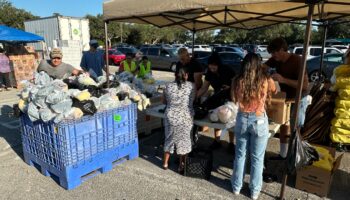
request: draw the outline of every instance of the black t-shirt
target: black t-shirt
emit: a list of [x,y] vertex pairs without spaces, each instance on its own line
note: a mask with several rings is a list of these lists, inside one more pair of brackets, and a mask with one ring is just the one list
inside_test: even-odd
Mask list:
[[212,72],[209,69],[205,75],[205,80],[208,81],[213,88],[215,92],[216,93],[220,91],[223,85],[231,86],[231,84],[232,80],[235,75],[235,73],[230,69],[226,66],[220,66],[217,74]]
[[204,72],[204,70],[201,64],[196,59],[192,58],[188,64],[184,65],[180,62],[177,62],[176,68],[176,72],[177,74],[181,66],[187,68],[189,74],[188,77],[188,81],[194,83],[194,73],[197,73]]

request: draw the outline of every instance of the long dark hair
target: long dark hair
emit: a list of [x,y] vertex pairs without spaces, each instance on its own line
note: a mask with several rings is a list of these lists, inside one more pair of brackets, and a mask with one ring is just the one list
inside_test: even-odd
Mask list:
[[182,68],[179,68],[178,72],[176,73],[175,80],[177,84],[179,89],[181,89],[183,82],[184,84],[187,80],[187,79],[186,75],[188,74],[188,69],[184,67],[180,67]]
[[243,60],[241,70],[234,80],[234,84],[233,86],[234,92],[237,92],[239,88],[241,88],[242,96],[243,97],[242,101],[249,104],[253,100],[257,98],[261,98],[264,82],[268,79],[268,75],[267,74],[261,65],[261,61],[258,55],[254,53],[248,53]]

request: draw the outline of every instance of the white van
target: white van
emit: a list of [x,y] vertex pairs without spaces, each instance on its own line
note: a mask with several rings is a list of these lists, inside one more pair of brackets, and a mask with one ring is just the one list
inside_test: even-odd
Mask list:
[[[308,60],[314,57],[319,56],[321,55],[322,47],[320,46],[309,46],[309,52],[308,50],[307,60]],[[336,48],[332,47],[325,47],[324,52],[325,54],[332,53],[343,53],[342,51]],[[303,53],[303,47],[295,47],[292,52],[292,53],[303,56],[302,55]]]

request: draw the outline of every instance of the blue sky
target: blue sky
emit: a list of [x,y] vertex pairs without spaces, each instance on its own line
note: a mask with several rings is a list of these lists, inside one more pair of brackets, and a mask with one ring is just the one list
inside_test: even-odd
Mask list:
[[28,11],[37,16],[42,17],[52,16],[52,13],[59,13],[64,16],[84,17],[87,14],[95,15],[98,14],[102,14],[102,4],[103,0],[9,0],[15,7],[19,8],[24,9]]

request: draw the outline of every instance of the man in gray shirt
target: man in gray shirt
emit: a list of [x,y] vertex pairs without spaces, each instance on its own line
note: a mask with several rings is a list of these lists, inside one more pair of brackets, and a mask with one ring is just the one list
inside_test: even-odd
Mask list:
[[73,74],[74,75],[78,75],[79,71],[80,70],[75,69],[72,65],[68,64],[62,62],[62,53],[60,49],[59,48],[55,48],[51,51],[50,56],[51,60],[47,61],[46,60],[42,60],[38,67],[37,71],[40,72],[40,71],[44,71],[50,76],[56,79],[62,79]]

